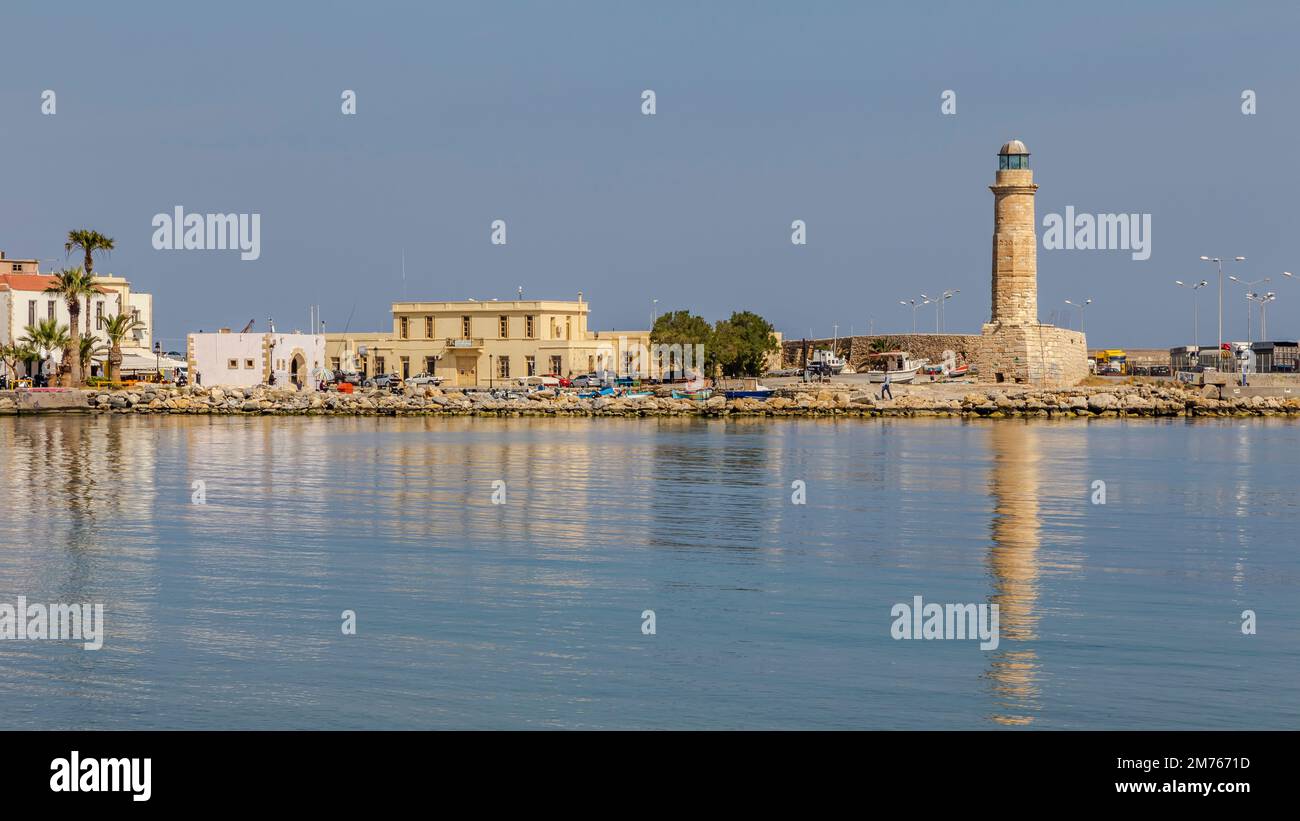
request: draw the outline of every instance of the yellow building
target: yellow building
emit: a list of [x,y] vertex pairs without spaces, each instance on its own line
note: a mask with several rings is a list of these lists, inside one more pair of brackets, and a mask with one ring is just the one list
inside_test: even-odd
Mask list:
[[660,372],[650,360],[650,331],[617,331],[593,332],[588,330],[589,303],[579,300],[404,301],[392,303],[392,329],[382,333],[326,333],[326,357],[331,369],[357,371],[368,377],[391,372],[405,378],[423,373],[442,377],[448,386],[488,386],[531,376],[551,375],[570,376],[605,371],[610,375],[649,377]]

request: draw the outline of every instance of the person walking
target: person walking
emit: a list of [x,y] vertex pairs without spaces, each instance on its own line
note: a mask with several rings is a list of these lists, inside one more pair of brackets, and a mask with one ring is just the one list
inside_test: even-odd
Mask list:
[[880,397],[883,400],[888,394],[888,398],[892,401],[891,379],[890,374],[886,372],[882,386]]

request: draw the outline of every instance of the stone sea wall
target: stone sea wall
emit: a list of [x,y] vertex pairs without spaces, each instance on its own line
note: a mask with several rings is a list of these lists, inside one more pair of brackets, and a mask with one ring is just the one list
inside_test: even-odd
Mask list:
[[926,359],[933,363],[942,362],[944,350],[953,350],[959,363],[973,360],[982,343],[980,335],[956,334],[918,333],[914,334],[862,335],[848,337],[813,339],[787,339],[782,342],[782,368],[798,368],[805,364],[803,356],[805,345],[810,358],[814,350],[835,348],[836,354],[845,357],[853,369],[863,372],[871,369],[870,355],[873,351],[873,342],[877,342],[884,350],[906,350],[916,359]]
[[712,398],[706,401],[676,400],[667,396],[581,399],[572,393],[537,392],[524,398],[494,398],[485,392],[444,391],[436,389],[411,390],[398,394],[374,390],[347,394],[267,388],[231,389],[195,387],[147,387],[130,391],[84,391],[59,393],[66,401],[34,405],[20,392],[0,392],[0,415],[78,411],[91,413],[241,415],[398,415],[563,416],[770,416],[813,417],[836,416],[879,417],[1090,418],[1095,417],[1300,416],[1300,398],[1259,396],[1217,399],[1172,383],[1168,386],[1139,385],[1041,390],[1003,391],[972,384],[961,397],[935,395],[922,391],[901,394],[893,400],[879,400],[874,390],[821,389],[805,386],[781,389],[769,400]]

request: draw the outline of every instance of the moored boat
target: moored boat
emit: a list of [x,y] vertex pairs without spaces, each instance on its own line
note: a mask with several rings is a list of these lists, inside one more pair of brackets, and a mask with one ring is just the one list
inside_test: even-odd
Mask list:
[[866,372],[870,383],[883,383],[887,375],[892,383],[900,383],[911,382],[915,377],[917,373],[925,364],[925,360],[913,360],[907,351],[887,351],[872,354],[878,366]]

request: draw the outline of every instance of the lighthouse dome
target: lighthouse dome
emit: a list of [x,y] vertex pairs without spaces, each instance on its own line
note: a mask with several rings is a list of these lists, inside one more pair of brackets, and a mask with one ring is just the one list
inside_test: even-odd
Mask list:
[[1014,139],[1005,143],[999,151],[999,170],[1021,170],[1029,168],[1029,153],[1025,145],[1022,141]]

